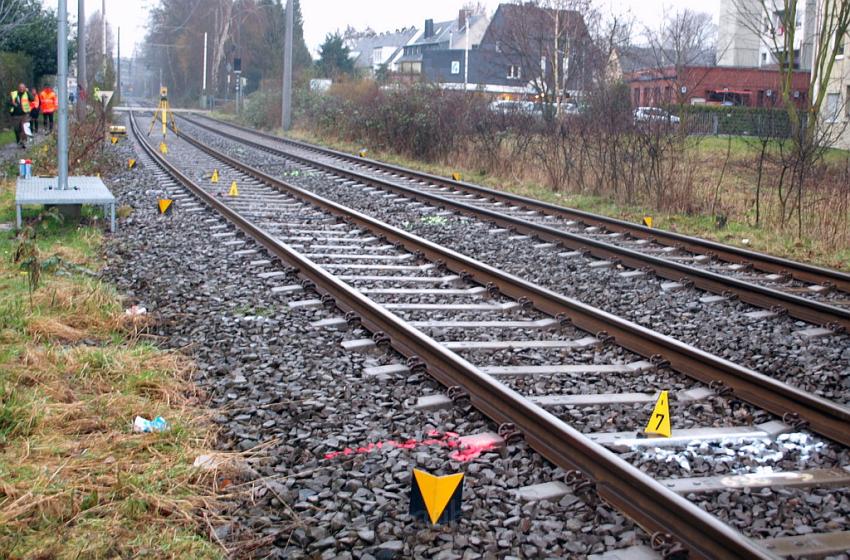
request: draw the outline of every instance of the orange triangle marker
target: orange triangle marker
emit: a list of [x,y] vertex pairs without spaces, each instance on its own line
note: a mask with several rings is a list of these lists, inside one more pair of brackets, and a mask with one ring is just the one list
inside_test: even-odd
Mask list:
[[[418,469],[413,469],[414,479],[414,487],[412,493],[410,508],[413,515],[422,513],[420,509],[423,504],[429,520],[435,525],[443,516],[449,522],[454,520],[460,513],[460,503],[462,491],[462,482],[464,474],[460,473],[443,476],[436,476]],[[454,507],[449,508],[447,515],[443,515],[451,501]]]

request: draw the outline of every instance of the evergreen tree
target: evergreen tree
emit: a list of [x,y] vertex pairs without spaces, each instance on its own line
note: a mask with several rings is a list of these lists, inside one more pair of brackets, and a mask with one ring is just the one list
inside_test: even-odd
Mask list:
[[332,34],[328,34],[320,47],[320,58],[317,64],[321,75],[326,78],[336,79],[344,75],[351,75],[354,71],[354,62],[350,56],[350,49],[345,46],[342,35],[338,32]]

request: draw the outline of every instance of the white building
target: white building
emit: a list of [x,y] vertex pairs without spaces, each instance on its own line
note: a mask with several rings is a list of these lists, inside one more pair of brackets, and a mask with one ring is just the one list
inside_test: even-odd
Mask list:
[[[775,67],[779,59],[777,49],[782,47],[783,40],[784,0],[721,0],[718,36],[718,65],[732,67]],[[795,69],[810,70],[812,65],[814,50],[814,35],[816,31],[816,0],[803,0],[798,3],[796,18],[796,33],[793,46],[793,57]],[[765,10],[765,6],[772,4],[773,8]]]

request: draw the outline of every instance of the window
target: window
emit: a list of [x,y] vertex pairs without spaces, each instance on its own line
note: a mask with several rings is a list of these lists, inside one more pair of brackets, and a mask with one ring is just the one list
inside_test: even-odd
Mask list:
[[761,61],[763,65],[767,63],[767,53],[763,53],[765,52],[761,53]]
[[826,101],[826,110],[825,117],[827,122],[836,122],[839,120],[840,112],[840,93],[828,93]]
[[849,118],[850,118],[850,86],[846,86],[845,108],[845,116]]
[[836,36],[836,58],[842,58],[844,54],[845,45],[844,44],[844,36]]
[[518,65],[510,65],[508,68],[507,79],[521,79],[521,67]]
[[635,106],[639,106],[641,105],[641,101],[640,88],[634,88],[633,91],[633,105]]

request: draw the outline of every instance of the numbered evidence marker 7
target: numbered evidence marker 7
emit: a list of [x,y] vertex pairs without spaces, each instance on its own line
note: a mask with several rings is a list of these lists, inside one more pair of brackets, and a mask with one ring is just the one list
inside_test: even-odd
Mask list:
[[661,392],[648,423],[644,431],[645,433],[669,437],[671,436],[671,427],[668,396],[667,390]]
[[409,514],[414,517],[429,521],[433,524],[442,523],[450,523],[460,518],[463,486],[463,473],[440,476],[436,476],[418,469],[413,469],[411,484]]

